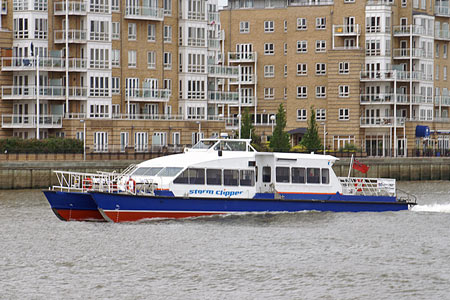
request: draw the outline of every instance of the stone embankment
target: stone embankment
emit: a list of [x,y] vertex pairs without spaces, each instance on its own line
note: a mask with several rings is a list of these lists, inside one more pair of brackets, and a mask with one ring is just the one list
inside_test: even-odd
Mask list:
[[[111,171],[115,170],[119,172],[131,164],[140,161],[120,160],[101,161],[4,161],[0,162],[0,189],[47,188],[58,183],[53,170],[63,170],[67,171],[95,173],[98,171]],[[359,177],[384,178],[394,178],[398,180],[450,180],[450,158],[366,158],[359,161],[363,163],[367,164],[370,168],[367,174],[363,174],[353,169],[351,176]],[[338,176],[348,176],[350,159],[340,159],[333,167]]]

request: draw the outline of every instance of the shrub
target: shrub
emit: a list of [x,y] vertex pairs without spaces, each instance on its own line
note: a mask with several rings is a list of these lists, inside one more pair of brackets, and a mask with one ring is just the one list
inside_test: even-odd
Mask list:
[[0,153],[83,153],[83,142],[79,140],[74,139],[52,138],[44,139],[40,140],[32,139],[22,139],[14,137],[0,140]]

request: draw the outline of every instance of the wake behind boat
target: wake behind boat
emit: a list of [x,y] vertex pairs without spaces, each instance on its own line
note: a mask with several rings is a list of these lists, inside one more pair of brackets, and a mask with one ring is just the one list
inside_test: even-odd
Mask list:
[[[212,139],[204,139],[183,153],[152,159],[130,168],[123,173],[113,176],[109,173],[99,174],[87,181],[86,177],[80,179],[82,193],[88,193],[105,220],[116,222],[124,222],[155,218],[179,218],[243,212],[291,212],[309,210],[343,212],[406,210],[416,202],[411,196],[401,197],[397,195],[395,179],[337,177],[332,168],[337,158],[328,155],[258,152],[250,145],[250,140]],[[62,187],[53,187],[54,190]]]

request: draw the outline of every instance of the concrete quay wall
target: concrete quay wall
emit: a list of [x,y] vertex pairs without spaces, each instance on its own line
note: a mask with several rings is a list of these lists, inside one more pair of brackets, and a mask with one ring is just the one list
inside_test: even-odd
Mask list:
[[[119,160],[113,160],[109,161],[40,161],[0,162],[0,189],[17,189],[40,188],[46,189],[50,186],[57,184],[57,179],[53,171],[58,170],[94,173],[98,171],[111,171],[115,170],[119,172],[131,164],[139,163],[139,161]],[[450,180],[450,158],[366,158],[359,161],[371,167],[366,175],[353,169],[350,176],[360,177],[383,178],[393,178],[404,181],[413,180]],[[338,176],[347,176],[349,169],[350,159],[341,159],[334,164],[333,168]]]

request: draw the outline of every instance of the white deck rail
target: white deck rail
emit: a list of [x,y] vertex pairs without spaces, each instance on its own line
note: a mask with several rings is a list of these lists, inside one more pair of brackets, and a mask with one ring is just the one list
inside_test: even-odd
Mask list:
[[353,195],[376,196],[389,196],[396,197],[396,183],[395,179],[377,178],[366,178],[344,177],[339,177],[339,180],[342,186],[344,195]]

